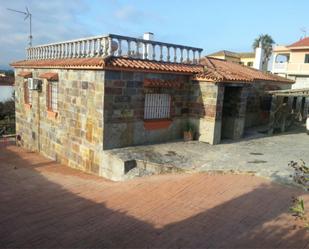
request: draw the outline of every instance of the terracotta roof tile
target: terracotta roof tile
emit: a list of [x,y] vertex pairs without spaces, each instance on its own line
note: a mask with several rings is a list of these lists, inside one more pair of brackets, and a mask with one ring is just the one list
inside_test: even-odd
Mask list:
[[117,68],[125,70],[130,70],[137,69],[135,70],[163,71],[179,73],[190,74],[201,72],[203,71],[203,66],[199,65],[187,64],[173,63],[153,61],[137,59],[117,57],[110,57],[105,60],[105,68]]
[[217,59],[209,57],[205,57],[201,59],[201,64],[206,65],[205,71],[194,76],[195,79],[199,79],[214,82],[245,82],[249,83],[255,81],[266,81],[284,83],[290,84],[294,83],[294,81],[269,73],[264,72],[245,66],[235,63],[226,61],[226,60]]
[[58,73],[48,72],[45,73],[41,74],[40,73],[39,77],[42,78],[53,81],[57,81],[58,79]]
[[32,72],[30,71],[23,71],[19,73],[18,76],[26,78],[31,78],[32,76]]
[[153,61],[120,57],[109,57],[105,58],[89,58],[67,59],[41,60],[28,60],[16,62],[11,64],[13,67],[22,68],[59,68],[82,69],[100,69],[121,70],[149,72],[166,72],[173,73],[194,75],[194,78],[214,82],[242,82],[265,81],[278,82],[292,84],[294,81],[268,73],[262,72],[258,70],[223,60],[207,57],[202,58],[200,65],[174,63]]
[[67,58],[69,59],[59,59],[37,60],[26,60],[15,62],[14,62],[10,65],[17,68],[90,68],[94,68],[98,69],[103,67],[104,62],[103,58],[83,58],[73,59]]
[[204,66],[198,65],[173,63],[136,59],[120,57],[110,57],[106,58],[88,58],[66,59],[40,60],[27,60],[15,62],[11,64],[13,67],[30,68],[62,68],[93,69],[111,69],[132,70],[136,70],[163,71],[188,74],[194,74],[192,73],[202,72]]
[[288,46],[289,47],[291,48],[296,47],[309,47],[309,37],[302,39]]

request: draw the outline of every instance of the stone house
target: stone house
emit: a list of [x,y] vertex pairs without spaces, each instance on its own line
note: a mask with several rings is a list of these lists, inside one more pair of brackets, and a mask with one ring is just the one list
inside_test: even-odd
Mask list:
[[201,58],[202,49],[150,40],[152,34],[148,34],[142,39],[113,35],[95,37],[28,48],[28,59],[12,63],[15,70],[16,112],[16,132],[20,136],[22,145],[27,149],[38,151],[48,157],[71,167],[112,179],[119,180],[127,171],[125,166],[116,169],[104,159],[104,152],[111,149],[144,144],[165,142],[182,139],[185,127],[189,122],[193,126],[198,140],[212,144],[220,143],[221,138],[241,138],[247,128],[267,121],[268,107],[262,105],[268,101],[264,96],[264,91],[290,88],[292,81],[278,76],[267,74],[251,68],[222,60],[207,57]]

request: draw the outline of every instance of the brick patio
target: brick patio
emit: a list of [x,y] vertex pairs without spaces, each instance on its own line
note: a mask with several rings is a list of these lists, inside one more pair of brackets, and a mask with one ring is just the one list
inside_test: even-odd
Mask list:
[[[27,152],[14,146],[1,146],[0,154],[0,248],[86,248],[117,248],[143,248],[147,247],[196,248],[309,248],[309,234],[300,228],[288,212],[292,195],[304,195],[304,193],[296,189],[279,185],[258,177],[243,175],[215,175],[199,174],[167,175],[150,177],[119,183],[109,181],[68,168],[52,162],[34,153]],[[305,195],[306,203],[309,205],[309,197]]]

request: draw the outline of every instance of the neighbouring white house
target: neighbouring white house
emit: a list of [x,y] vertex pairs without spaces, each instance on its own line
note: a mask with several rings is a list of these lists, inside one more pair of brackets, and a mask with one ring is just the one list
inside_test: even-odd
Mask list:
[[0,102],[3,102],[7,100],[11,99],[14,91],[14,77],[6,76],[1,75],[0,78]]
[[272,73],[294,80],[296,83],[292,85],[292,89],[309,88],[309,37],[300,40],[288,46],[284,46],[280,45],[274,46],[273,52]]

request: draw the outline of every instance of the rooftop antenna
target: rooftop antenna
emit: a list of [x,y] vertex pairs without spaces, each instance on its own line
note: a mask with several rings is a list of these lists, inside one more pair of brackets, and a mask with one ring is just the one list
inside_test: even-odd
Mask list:
[[25,15],[24,21],[25,20],[29,18],[29,24],[30,28],[29,32],[30,30],[29,39],[29,47],[32,47],[32,38],[33,40],[32,33],[32,15],[29,11],[27,5],[26,7],[26,11],[21,11],[13,9],[7,8],[7,10],[14,12],[20,13]]
[[306,33],[307,35],[307,31],[305,27],[304,27],[300,29],[303,34],[304,34],[304,38],[308,37],[307,36]]

